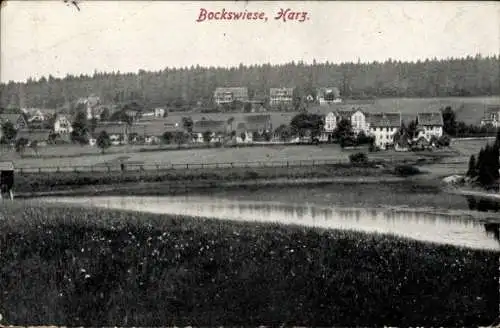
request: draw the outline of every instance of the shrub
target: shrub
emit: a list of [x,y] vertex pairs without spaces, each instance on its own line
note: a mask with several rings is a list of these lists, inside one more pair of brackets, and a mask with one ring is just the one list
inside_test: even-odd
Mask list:
[[414,175],[422,173],[421,172],[418,168],[411,165],[397,165],[395,169],[396,173],[400,175],[407,176]]
[[364,153],[358,152],[360,153],[357,153],[349,155],[349,159],[352,164],[364,164],[368,162],[368,159],[366,154]]

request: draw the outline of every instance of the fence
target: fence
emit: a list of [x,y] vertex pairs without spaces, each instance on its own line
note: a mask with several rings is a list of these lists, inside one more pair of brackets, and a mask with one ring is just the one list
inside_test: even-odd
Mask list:
[[276,161],[265,161],[243,162],[239,161],[226,163],[134,163],[123,162],[123,164],[119,163],[107,164],[85,165],[50,166],[40,167],[16,167],[15,171],[19,173],[46,173],[69,172],[118,172],[125,171],[129,172],[152,171],[186,170],[217,169],[240,168],[283,168],[306,167],[315,167],[329,165],[347,164],[350,161],[348,159],[342,160],[338,159],[332,160],[316,160]]

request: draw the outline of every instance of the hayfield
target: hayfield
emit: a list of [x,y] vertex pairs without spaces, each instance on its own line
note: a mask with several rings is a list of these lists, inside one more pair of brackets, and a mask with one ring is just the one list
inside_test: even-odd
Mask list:
[[419,324],[442,326],[483,326],[491,324],[498,314],[498,252],[466,249],[426,243],[384,235],[372,235],[349,231],[327,230],[275,224],[238,223],[188,217],[105,210],[20,202],[11,202],[0,208],[0,291],[0,311],[5,323],[14,325],[119,326],[153,326],[278,325],[305,326],[386,325],[405,326]]

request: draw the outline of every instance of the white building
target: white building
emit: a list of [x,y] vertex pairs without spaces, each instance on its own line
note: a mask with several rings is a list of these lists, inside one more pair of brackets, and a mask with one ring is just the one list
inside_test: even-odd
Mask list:
[[244,87],[218,87],[214,92],[214,102],[219,105],[224,104],[229,104],[235,101],[248,102],[248,89]]
[[362,131],[365,133],[369,132],[368,131],[366,116],[365,112],[364,114],[360,109],[357,109],[351,116],[351,123],[353,130],[354,134],[358,134]]
[[271,88],[270,90],[270,94],[269,103],[271,106],[284,105],[291,105],[293,102],[293,88]]
[[331,138],[337,126],[337,113],[335,112],[329,112],[325,117],[325,123],[324,125],[323,132],[320,137],[320,141],[329,141]]
[[369,134],[375,137],[375,145],[382,149],[386,149],[394,144],[394,136],[401,126],[402,121],[401,117],[401,113],[378,113],[374,114],[369,114]]
[[155,108],[154,111],[154,116],[157,117],[164,117],[165,115],[165,109],[161,108]]
[[487,125],[491,125],[496,128],[500,126],[500,105],[490,105],[486,108],[483,119],[481,121],[481,125],[483,126]]
[[429,112],[427,113],[417,113],[417,126],[421,131],[417,137],[418,138],[424,136],[428,142],[434,136],[440,138],[443,134],[443,120],[441,112]]
[[54,121],[54,126],[53,128],[55,133],[60,134],[67,134],[72,132],[73,131],[71,122],[66,115],[57,114],[57,115]]
[[322,88],[318,89],[317,94],[317,101],[318,101],[320,105],[324,105],[337,103],[341,103],[342,101],[340,97],[340,92],[338,88],[334,87],[330,87],[328,88]]

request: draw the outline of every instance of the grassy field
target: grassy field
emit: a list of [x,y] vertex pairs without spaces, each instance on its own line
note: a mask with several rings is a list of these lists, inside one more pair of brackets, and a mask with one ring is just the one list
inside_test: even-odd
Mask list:
[[250,224],[136,213],[13,202],[0,208],[0,291],[0,311],[6,324],[87,326],[262,325],[299,325],[316,326],[335,325],[406,326],[410,325],[471,326],[491,324],[498,316],[498,253],[436,245],[381,235],[370,235],[347,231],[332,231],[274,224]]
[[[202,149],[191,149],[148,151],[140,152],[133,150],[103,154],[63,157],[56,158],[52,157],[45,158],[42,153],[39,157],[20,157],[16,155],[10,159],[14,161],[14,165],[19,168],[44,167],[54,167],[61,166],[66,167],[102,165],[106,164],[119,166],[120,161],[133,164],[153,164],[157,163],[168,164],[184,164],[221,163],[276,162],[313,160],[327,160],[346,164],[349,160],[349,155],[358,152],[368,153],[368,147],[357,149],[341,149],[339,145],[333,144],[317,145],[281,145],[250,147],[233,147]],[[417,152],[419,153],[407,152],[383,151],[367,154],[371,159],[385,161],[415,161],[420,158],[430,158],[454,156],[453,151]],[[3,156],[3,160],[9,160],[8,156]],[[62,157],[66,154],[60,149]]]

